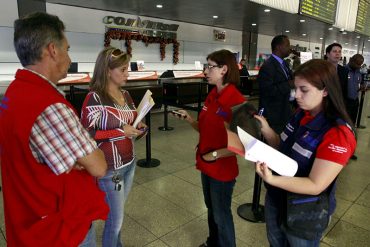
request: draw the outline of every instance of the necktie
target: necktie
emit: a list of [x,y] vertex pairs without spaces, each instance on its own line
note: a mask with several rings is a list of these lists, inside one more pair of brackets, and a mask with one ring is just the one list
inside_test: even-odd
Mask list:
[[285,60],[283,60],[282,67],[285,73],[288,80],[292,78],[291,77],[289,66]]

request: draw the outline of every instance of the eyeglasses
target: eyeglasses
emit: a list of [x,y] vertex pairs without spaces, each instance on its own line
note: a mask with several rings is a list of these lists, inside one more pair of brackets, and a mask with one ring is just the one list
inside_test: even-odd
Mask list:
[[204,66],[204,70],[209,69],[207,70],[211,70],[211,69],[216,67],[220,68],[224,65],[213,65],[205,64]]
[[109,62],[111,62],[112,58],[116,58],[115,59],[119,57],[124,54],[125,54],[122,50],[118,49],[114,49],[111,53],[109,57]]

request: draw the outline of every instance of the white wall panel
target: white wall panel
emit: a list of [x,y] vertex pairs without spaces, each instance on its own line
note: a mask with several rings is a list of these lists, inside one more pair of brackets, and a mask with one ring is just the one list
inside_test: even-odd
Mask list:
[[13,27],[14,25],[14,20],[18,19],[18,8],[17,1],[15,0],[0,0],[1,11],[0,12],[0,26]]

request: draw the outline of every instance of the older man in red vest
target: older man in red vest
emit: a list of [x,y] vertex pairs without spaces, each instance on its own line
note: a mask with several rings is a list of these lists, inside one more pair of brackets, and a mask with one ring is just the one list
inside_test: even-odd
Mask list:
[[103,154],[82,126],[72,106],[65,99],[63,93],[56,88],[56,83],[66,75],[71,61],[68,54],[69,45],[64,33],[64,24],[58,17],[43,13],[36,13],[14,21],[14,44],[17,55],[24,68],[17,71],[14,80],[6,91],[0,107],[0,145],[6,234],[8,246],[95,246],[93,223],[97,219],[105,219],[109,210],[104,200],[104,193],[98,189],[95,178],[105,175],[107,167]]

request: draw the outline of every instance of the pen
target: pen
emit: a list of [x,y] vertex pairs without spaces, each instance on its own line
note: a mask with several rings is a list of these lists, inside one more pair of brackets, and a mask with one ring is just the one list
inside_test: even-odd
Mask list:
[[264,108],[261,108],[258,113],[259,116],[262,116],[264,111]]

